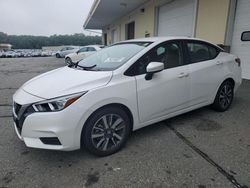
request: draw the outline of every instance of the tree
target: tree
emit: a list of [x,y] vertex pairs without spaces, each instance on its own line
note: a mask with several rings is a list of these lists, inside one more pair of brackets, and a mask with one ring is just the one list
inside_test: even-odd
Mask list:
[[0,43],[7,43],[11,44],[14,49],[40,49],[44,46],[55,46],[68,45],[81,46],[97,44],[102,44],[102,40],[100,36],[87,36],[83,34],[65,35],[53,35],[49,37],[43,36],[20,35],[7,35],[6,33],[0,32]]

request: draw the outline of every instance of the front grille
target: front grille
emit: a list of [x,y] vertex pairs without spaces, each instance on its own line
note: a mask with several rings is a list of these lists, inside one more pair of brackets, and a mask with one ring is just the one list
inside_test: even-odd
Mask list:
[[14,103],[13,107],[14,105],[14,111],[17,116],[19,112],[22,106],[22,105],[19,104],[15,102]]
[[35,111],[32,106],[33,105],[21,105],[17,103],[14,102],[13,109],[14,107],[13,112],[14,110],[13,118],[17,128],[19,132],[20,135],[22,130],[24,120],[25,120],[27,116],[35,112]]

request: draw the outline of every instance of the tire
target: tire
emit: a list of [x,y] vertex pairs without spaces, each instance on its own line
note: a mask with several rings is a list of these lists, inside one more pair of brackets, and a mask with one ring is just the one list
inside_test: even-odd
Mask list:
[[222,112],[223,112],[229,109],[233,101],[234,95],[234,84],[230,81],[228,80],[223,82],[217,92],[216,97],[213,104],[212,103],[212,108],[217,111]]
[[60,58],[60,54],[57,53],[56,56],[56,58]]
[[72,65],[73,63],[71,59],[71,58],[68,57],[65,59],[65,63],[68,65]]
[[128,115],[121,108],[110,106],[111,107],[106,107],[99,110],[94,113],[87,121],[83,128],[82,137],[81,141],[83,146],[91,153],[98,156],[105,156],[110,155],[119,151],[125,144],[129,136],[131,128],[131,121]]

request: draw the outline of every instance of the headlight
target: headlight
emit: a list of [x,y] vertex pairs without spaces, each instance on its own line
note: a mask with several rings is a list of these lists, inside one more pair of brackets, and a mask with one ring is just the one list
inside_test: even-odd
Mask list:
[[50,112],[59,111],[64,109],[69,106],[77,100],[83,95],[87,92],[81,92],[83,93],[79,93],[62,97],[55,98],[50,100],[48,100],[33,104],[32,106],[36,112]]

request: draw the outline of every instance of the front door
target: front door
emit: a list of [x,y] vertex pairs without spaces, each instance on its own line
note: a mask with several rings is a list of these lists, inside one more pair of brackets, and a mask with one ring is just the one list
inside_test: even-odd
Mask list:
[[[140,121],[143,123],[159,118],[163,117],[168,114],[173,113],[188,107],[190,82],[189,75],[188,65],[185,65],[183,58],[183,52],[181,42],[177,41],[173,41],[171,42],[165,42],[155,47],[138,60],[135,65],[136,73],[137,75],[135,76],[137,84],[138,104]],[[165,67],[163,71],[154,74],[151,80],[145,80],[146,70],[146,66],[151,62],[163,62]]]

